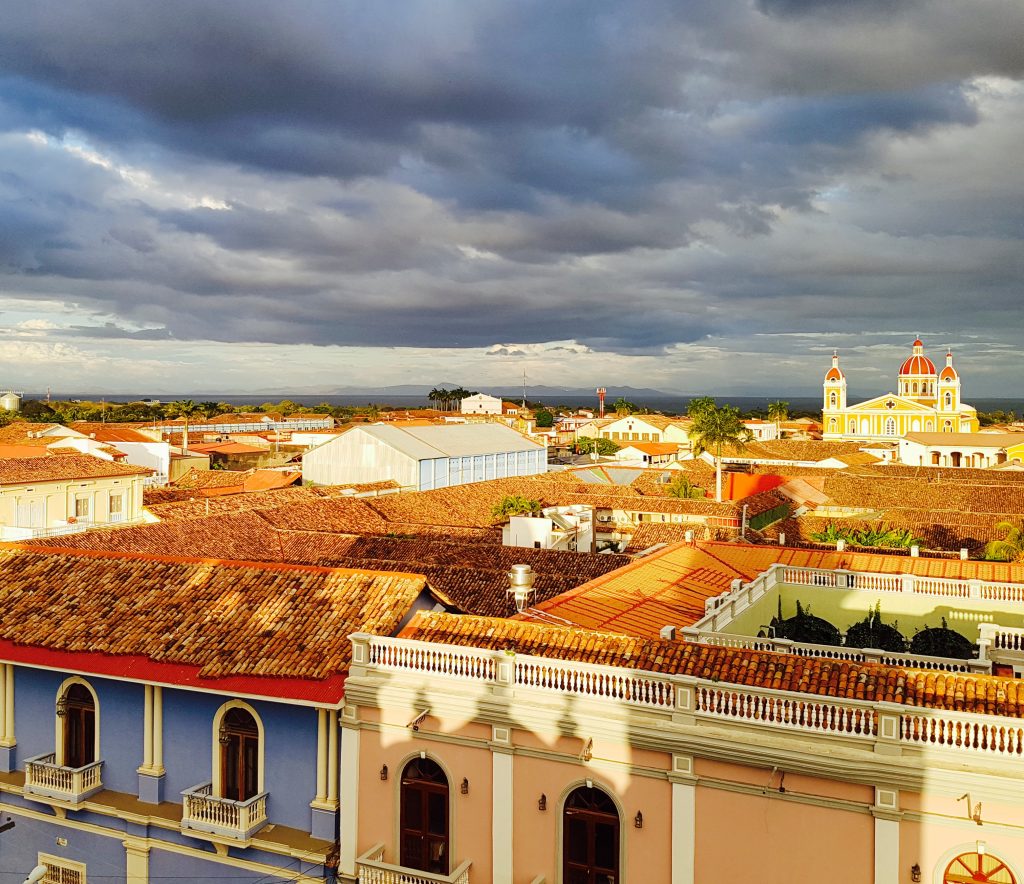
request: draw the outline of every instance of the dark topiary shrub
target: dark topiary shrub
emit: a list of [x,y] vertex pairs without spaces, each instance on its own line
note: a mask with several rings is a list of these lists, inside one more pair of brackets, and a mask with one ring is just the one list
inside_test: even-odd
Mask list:
[[880,602],[863,620],[851,626],[846,633],[845,645],[849,647],[862,648],[874,648],[887,651],[900,652],[905,652],[907,647],[907,641],[894,625],[884,624],[881,619],[880,610]]
[[842,644],[842,637],[838,629],[826,620],[812,615],[809,609],[804,609],[798,600],[796,604],[797,613],[794,617],[781,619],[781,599],[780,597],[778,615],[771,622],[776,637],[804,643],[838,646]]
[[948,628],[944,617],[940,628],[926,628],[916,633],[911,640],[910,647],[910,653],[951,658],[968,659],[972,658],[974,654],[974,647],[970,640],[959,633]]

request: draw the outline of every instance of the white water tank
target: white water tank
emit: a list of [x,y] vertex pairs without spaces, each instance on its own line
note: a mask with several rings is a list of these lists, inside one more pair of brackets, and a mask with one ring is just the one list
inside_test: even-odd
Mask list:
[[15,412],[20,411],[21,400],[21,396],[16,393],[9,391],[0,396],[0,408],[8,411]]

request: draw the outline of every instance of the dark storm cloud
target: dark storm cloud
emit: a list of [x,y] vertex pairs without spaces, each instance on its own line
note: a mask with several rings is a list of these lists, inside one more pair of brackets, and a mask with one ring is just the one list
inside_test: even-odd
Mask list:
[[978,298],[971,321],[1005,328],[1007,306],[1019,298],[1022,174],[1008,153],[1019,145],[1022,96],[986,86],[978,77],[1021,77],[1024,60],[1017,41],[1024,15],[1016,0],[882,2],[878,0],[726,0],[472,4],[426,0],[387,7],[334,1],[291,6],[255,0],[142,5],[124,0],[65,3],[43,0],[6,9],[0,39],[0,285],[24,298],[64,298],[127,322],[71,328],[69,336],[451,347],[575,340],[596,350],[643,355],[719,333],[741,334],[844,322],[892,323],[907,315],[947,324],[968,297]]

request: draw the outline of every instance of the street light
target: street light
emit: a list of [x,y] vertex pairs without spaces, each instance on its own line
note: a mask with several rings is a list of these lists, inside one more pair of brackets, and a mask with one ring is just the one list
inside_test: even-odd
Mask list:
[[45,865],[40,864],[33,868],[22,884],[38,884],[47,874],[48,870]]

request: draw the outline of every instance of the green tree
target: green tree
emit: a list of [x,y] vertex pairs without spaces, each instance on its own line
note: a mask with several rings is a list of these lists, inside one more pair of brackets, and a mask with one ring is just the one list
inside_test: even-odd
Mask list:
[[705,489],[693,485],[688,477],[684,475],[680,475],[673,480],[666,490],[666,493],[670,496],[683,499],[701,499],[706,497],[706,493]]
[[542,408],[536,412],[536,426],[539,428],[548,428],[553,426],[554,422],[554,414],[545,408]]
[[196,404],[193,400],[179,400],[168,404],[165,409],[165,415],[171,419],[180,418],[184,420],[182,453],[187,453],[188,436],[189,422],[191,418],[201,414],[202,410],[200,405]]
[[1024,561],[1024,522],[1017,524],[1007,521],[1001,521],[995,525],[995,530],[1004,534],[1003,538],[990,540],[986,545],[983,558],[993,561],[1014,562]]
[[639,411],[638,405],[620,396],[612,405],[612,407],[618,415],[627,415]]
[[720,407],[700,408],[693,417],[693,425],[689,434],[695,456],[707,451],[713,453],[716,467],[716,502],[721,502],[722,496],[721,458],[723,448],[727,446],[742,449],[749,438],[749,433],[743,425],[738,409],[727,405]]
[[539,501],[523,497],[519,495],[506,495],[492,507],[491,513],[496,519],[514,515],[529,514],[538,514],[541,510],[541,505]]
[[620,446],[612,440],[604,438],[600,438],[580,437],[577,441],[576,450],[581,454],[590,454],[595,452],[601,456],[610,456],[619,450]]
[[696,419],[700,414],[715,410],[717,406],[716,400],[713,397],[707,396],[691,399],[687,407],[687,416],[692,419]]
[[781,423],[788,420],[789,416],[788,407],[789,409],[789,401],[778,400],[769,403],[767,412],[768,420],[776,424],[776,435],[781,437]]

